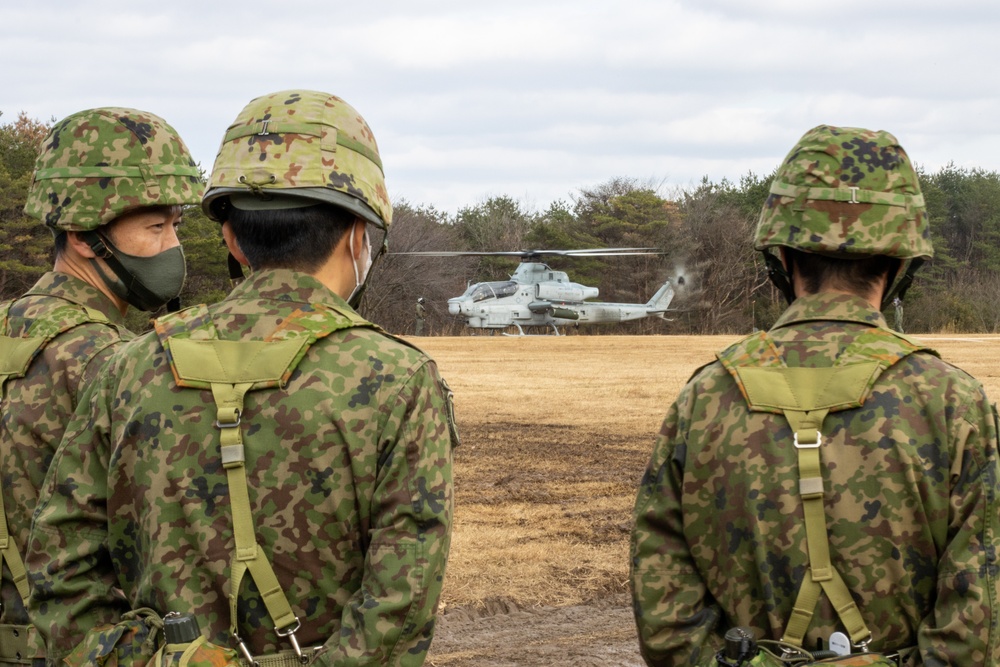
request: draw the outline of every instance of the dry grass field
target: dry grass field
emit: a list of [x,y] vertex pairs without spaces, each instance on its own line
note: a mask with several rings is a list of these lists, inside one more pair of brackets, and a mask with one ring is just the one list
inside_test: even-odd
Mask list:
[[[670,402],[696,367],[713,359],[713,353],[737,338],[732,336],[599,336],[529,337],[470,336],[417,339],[417,343],[437,360],[441,372],[455,392],[457,421],[463,442],[455,457],[456,520],[444,594],[444,615],[429,658],[433,666],[572,665],[639,665],[627,595],[627,553],[632,503],[654,439]],[[1000,336],[916,336],[938,350],[944,358],[980,378],[993,398],[1000,396]]]

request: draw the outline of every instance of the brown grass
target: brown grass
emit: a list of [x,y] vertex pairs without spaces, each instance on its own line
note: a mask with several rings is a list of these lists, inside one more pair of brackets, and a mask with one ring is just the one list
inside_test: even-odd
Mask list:
[[[500,606],[566,605],[592,602],[626,590],[630,516],[636,490],[660,424],[672,400],[696,367],[712,360],[714,352],[737,338],[732,336],[577,336],[569,337],[458,337],[424,338],[415,341],[437,360],[440,370],[454,390],[462,445],[456,452],[456,520],[444,594],[445,605],[485,609]],[[1000,396],[1000,336],[920,336],[946,359],[979,377],[992,397]]]

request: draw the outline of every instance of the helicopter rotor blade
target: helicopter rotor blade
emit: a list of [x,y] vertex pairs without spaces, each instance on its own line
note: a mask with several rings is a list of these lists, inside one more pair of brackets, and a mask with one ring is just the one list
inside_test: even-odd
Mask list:
[[655,248],[640,248],[606,248],[559,250],[492,251],[432,251],[410,252],[394,252],[388,254],[396,255],[450,257],[479,256],[514,257],[526,260],[548,256],[589,257],[655,255],[667,254],[666,252]]

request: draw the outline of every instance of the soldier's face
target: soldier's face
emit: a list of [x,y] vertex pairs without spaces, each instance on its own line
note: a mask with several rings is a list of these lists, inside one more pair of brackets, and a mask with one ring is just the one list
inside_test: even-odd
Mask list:
[[108,234],[112,243],[122,252],[139,257],[151,257],[169,249],[180,245],[176,230],[181,222],[182,209],[178,206],[166,206],[162,207],[151,207],[124,214],[113,222],[108,229]]

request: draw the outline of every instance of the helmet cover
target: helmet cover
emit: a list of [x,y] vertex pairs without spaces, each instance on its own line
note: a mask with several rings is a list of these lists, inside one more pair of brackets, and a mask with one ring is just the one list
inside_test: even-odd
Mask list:
[[906,153],[892,134],[882,131],[820,125],[807,132],[796,144],[777,170],[756,229],[754,246],[758,251],[782,245],[808,252],[848,258],[883,254],[904,260],[933,257],[928,220],[916,173]]
[[124,213],[143,207],[197,204],[205,191],[199,168],[178,133],[160,117],[147,112],[125,108],[98,108],[75,113],[56,123],[42,143],[24,211],[56,231],[89,231],[108,223]]
[[251,209],[273,209],[328,203],[344,208],[379,228],[387,229],[391,223],[392,213],[377,145],[372,131],[358,112],[339,97],[315,91],[289,90],[255,98],[242,110],[228,130],[221,144],[202,206],[208,217],[224,222],[226,206]]

